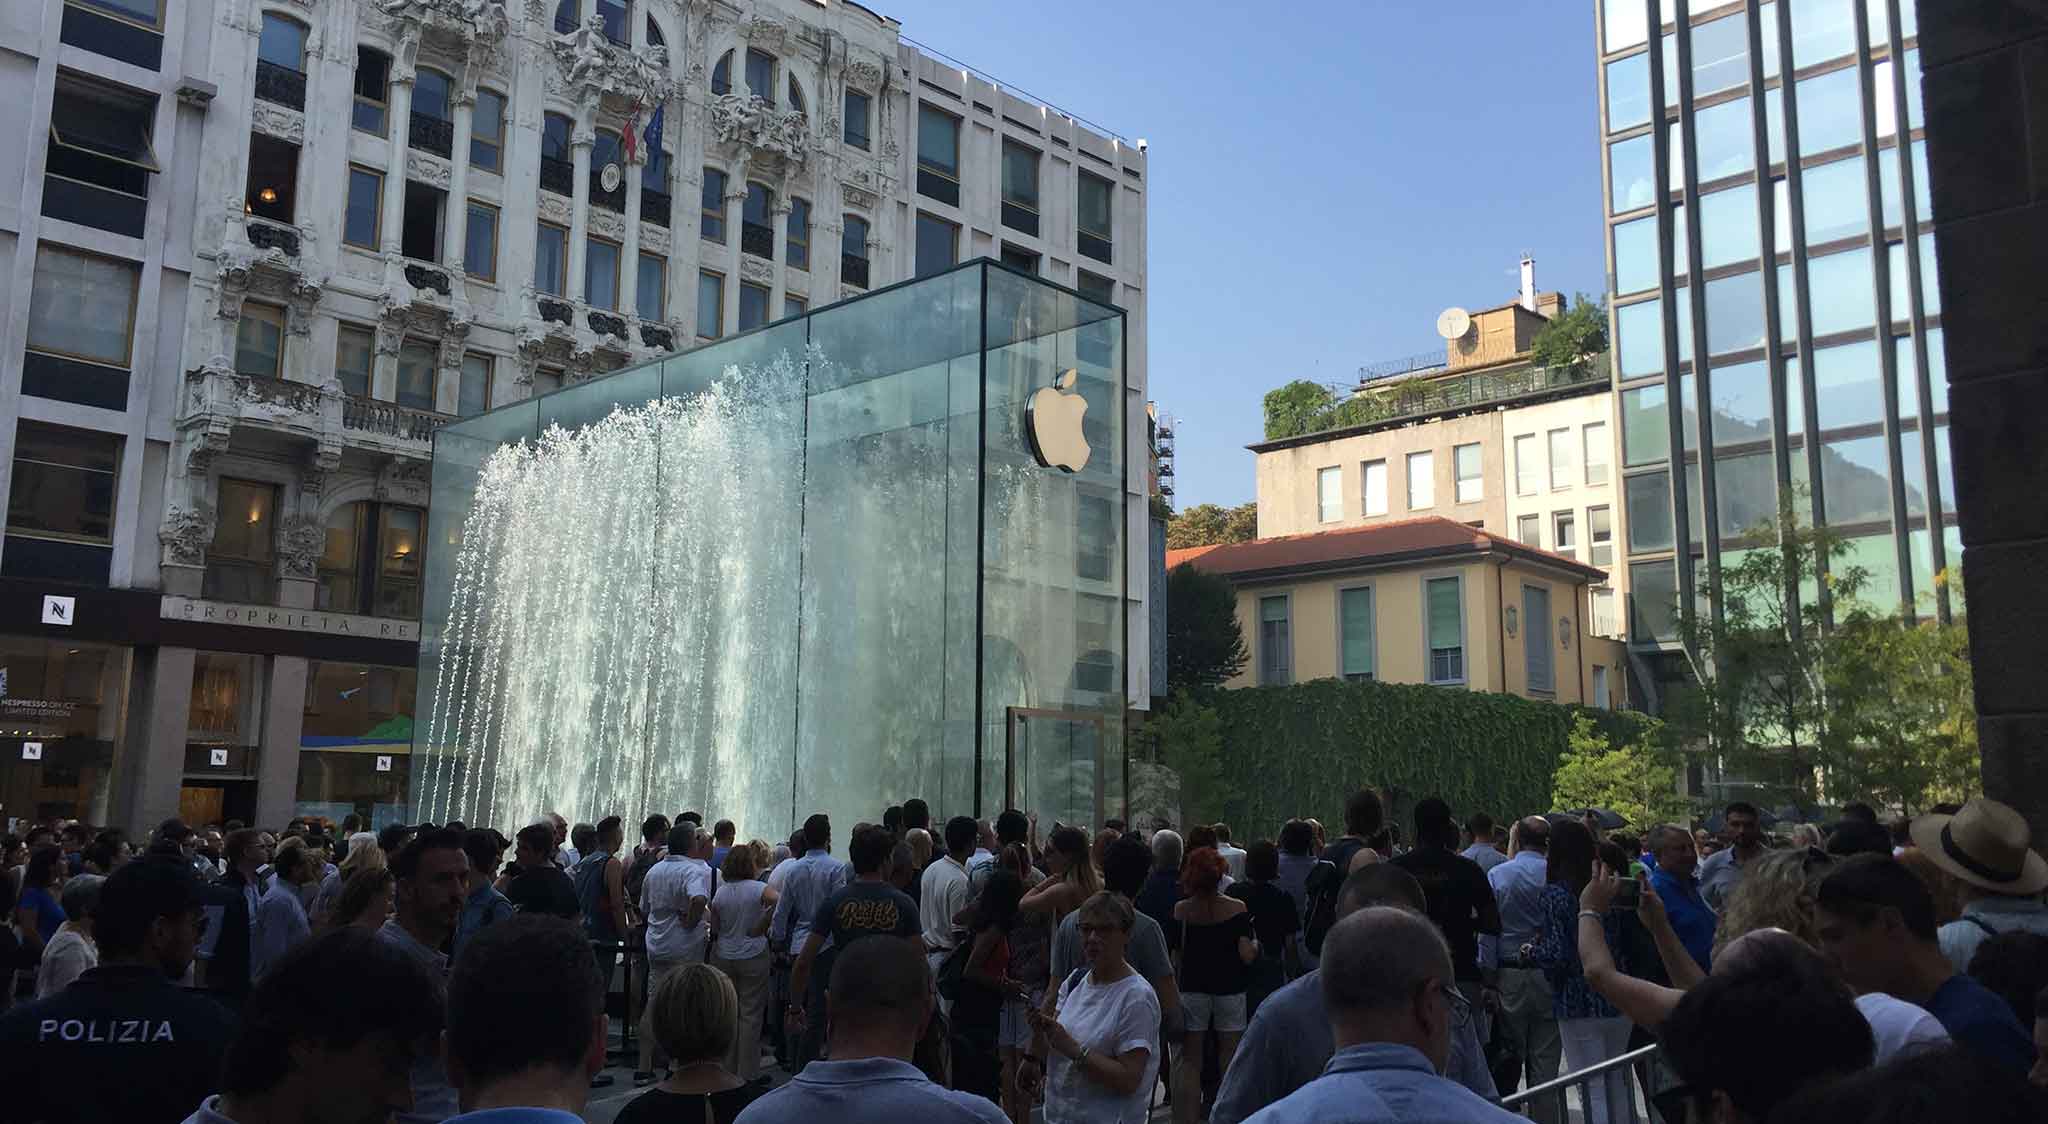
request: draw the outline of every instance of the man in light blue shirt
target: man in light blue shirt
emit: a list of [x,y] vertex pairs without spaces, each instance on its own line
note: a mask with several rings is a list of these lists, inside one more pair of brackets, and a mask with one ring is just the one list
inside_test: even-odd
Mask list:
[[[1554,1013],[1552,987],[1540,966],[1521,962],[1519,950],[1539,937],[1542,924],[1540,900],[1547,881],[1548,821],[1538,815],[1522,819],[1515,829],[1516,855],[1487,872],[1501,918],[1502,931],[1498,938],[1480,935],[1481,965],[1499,967],[1502,999],[1498,1017],[1503,1030],[1515,1045],[1526,1072],[1528,1088],[1556,1078],[1561,1058],[1561,1033]],[[1557,1103],[1547,1098],[1530,1105],[1532,1117],[1541,1124],[1558,1124]]]
[[592,1077],[605,1067],[608,1022],[603,1008],[604,983],[581,926],[563,919],[531,914],[518,916],[480,931],[470,940],[448,981],[446,1029],[441,1041],[448,1071],[460,1091],[461,1114],[448,1117],[445,1124],[582,1124]]
[[848,865],[830,855],[831,828],[828,816],[821,813],[809,817],[802,828],[807,851],[802,857],[791,861],[787,875],[783,879],[770,933],[772,942],[794,956],[803,948],[819,906],[849,881],[850,873]]
[[738,1115],[739,1124],[1009,1124],[1003,1110],[987,1098],[942,1088],[909,1061],[932,1011],[931,981],[924,955],[909,941],[874,939],[849,942],[834,963],[827,992],[829,1020],[829,1060],[812,1061],[789,1082],[760,1097]]
[[1479,865],[1483,871],[1490,871],[1496,866],[1508,861],[1508,857],[1494,846],[1495,823],[1488,814],[1481,812],[1473,814],[1467,821],[1466,828],[1471,840],[1470,845],[1461,853]]
[[1435,1124],[1509,1124],[1523,1120],[1439,1074],[1450,1059],[1455,1026],[1470,1019],[1456,990],[1450,948],[1435,927],[1419,912],[1376,905],[1340,918],[1326,939],[1320,985],[1336,1050],[1320,1077],[1250,1117],[1250,1124],[1391,1124],[1396,1121]]

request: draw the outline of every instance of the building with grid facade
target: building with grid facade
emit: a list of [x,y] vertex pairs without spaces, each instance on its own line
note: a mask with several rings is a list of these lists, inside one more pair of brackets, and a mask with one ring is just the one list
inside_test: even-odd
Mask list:
[[1842,563],[1868,571],[1865,601],[1946,619],[1963,608],[1944,576],[1960,558],[1949,451],[1947,388],[1929,206],[1914,0],[1774,0],[1689,4],[1682,0],[1603,0],[1598,5],[1600,91],[1615,387],[1620,397],[1622,498],[1633,664],[1652,700],[1684,671],[1677,651],[1682,607],[1718,611],[1702,594],[1740,552],[1768,547],[1780,493],[1796,494],[1801,520],[1835,529],[1851,547]]

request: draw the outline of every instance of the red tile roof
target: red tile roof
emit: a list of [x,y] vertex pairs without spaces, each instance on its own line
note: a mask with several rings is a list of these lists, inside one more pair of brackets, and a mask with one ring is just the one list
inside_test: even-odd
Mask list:
[[1411,519],[1236,543],[1172,550],[1167,553],[1168,569],[1190,561],[1203,571],[1236,577],[1279,576],[1283,574],[1342,570],[1359,566],[1497,552],[1576,573],[1592,581],[1605,580],[1605,572],[1565,556],[1499,537],[1437,515]]

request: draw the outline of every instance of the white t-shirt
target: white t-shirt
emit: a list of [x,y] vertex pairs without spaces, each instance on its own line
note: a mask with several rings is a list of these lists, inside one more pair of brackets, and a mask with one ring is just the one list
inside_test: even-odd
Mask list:
[[650,959],[665,961],[703,960],[708,935],[707,912],[694,927],[686,927],[687,912],[692,898],[704,898],[708,903],[712,894],[710,867],[702,860],[672,855],[653,866],[647,873],[643,884],[642,901],[647,918],[647,946]]
[[1119,1056],[1134,1048],[1147,1050],[1146,1070],[1133,1095],[1119,1095],[1077,1070],[1072,1061],[1057,1053],[1048,1054],[1045,1113],[1048,1124],[1145,1124],[1149,1116],[1149,1104],[1160,1061],[1161,1006],[1152,986],[1133,969],[1124,978],[1108,984],[1094,983],[1091,972],[1078,972],[1062,983],[1058,1001],[1058,1021],[1081,1045],[1098,1054]]
[[762,914],[762,898],[768,886],[762,881],[749,880],[742,882],[722,881],[712,903],[718,917],[719,928],[716,937],[716,956],[733,961],[753,959],[768,949],[768,935],[752,936],[752,931],[760,922]]
[[943,856],[926,868],[922,877],[919,897],[921,926],[927,950],[950,949],[955,944],[953,919],[966,902],[969,891],[969,876],[965,865],[947,856]]
[[1867,993],[1856,997],[1856,1005],[1869,1024],[1876,1044],[1875,1063],[1880,1065],[1902,1053],[1947,1043],[1950,1036],[1935,1016],[1918,1006],[1883,993]]

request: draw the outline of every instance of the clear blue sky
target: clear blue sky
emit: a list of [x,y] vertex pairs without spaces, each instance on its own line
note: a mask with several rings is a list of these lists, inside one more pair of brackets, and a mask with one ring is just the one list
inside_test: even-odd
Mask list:
[[1150,395],[1179,419],[1176,505],[1254,499],[1253,458],[1242,446],[1261,437],[1263,393],[1294,378],[1348,381],[1359,365],[1442,346],[1433,326],[1443,307],[1503,304],[1516,294],[1520,253],[1536,257],[1538,288],[1599,295],[1604,275],[1593,7],[1584,0],[1346,0],[1342,3],[1260,4],[1154,0],[864,0],[902,23],[904,34],[1121,135],[1149,141]]

